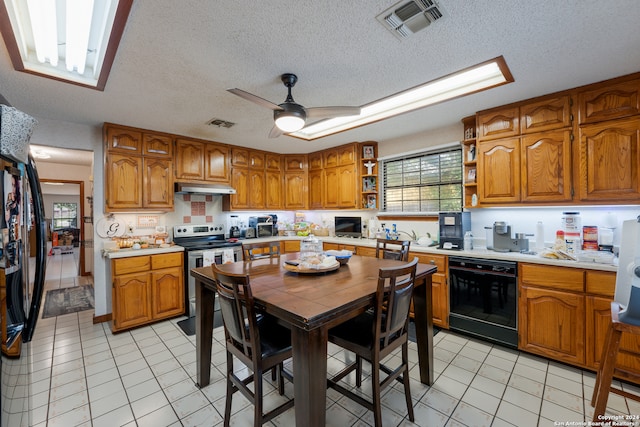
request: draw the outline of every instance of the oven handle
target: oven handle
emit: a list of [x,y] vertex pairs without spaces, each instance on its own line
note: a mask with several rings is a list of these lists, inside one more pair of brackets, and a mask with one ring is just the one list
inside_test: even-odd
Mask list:
[[516,274],[497,271],[490,271],[480,270],[472,268],[458,267],[454,267],[450,266],[448,271],[459,271],[470,272],[477,275],[484,275],[482,276],[488,275],[499,276],[513,278],[517,277]]

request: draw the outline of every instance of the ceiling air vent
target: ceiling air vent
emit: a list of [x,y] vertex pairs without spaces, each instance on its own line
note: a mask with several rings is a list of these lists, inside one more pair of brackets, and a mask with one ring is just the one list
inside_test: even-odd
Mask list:
[[433,22],[443,17],[442,9],[434,0],[403,0],[380,14],[376,18],[380,23],[397,37],[401,39],[406,38],[430,25]]
[[235,123],[229,122],[221,119],[215,118],[214,118],[207,122],[207,125],[220,127],[229,128],[235,125]]

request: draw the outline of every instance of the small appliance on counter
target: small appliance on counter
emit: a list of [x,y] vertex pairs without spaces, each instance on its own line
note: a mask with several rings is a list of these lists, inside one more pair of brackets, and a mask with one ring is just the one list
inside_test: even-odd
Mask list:
[[269,237],[278,235],[277,224],[277,216],[273,214],[269,215],[263,216],[255,216],[249,217],[249,229],[252,228],[256,230],[255,237],[261,238],[262,237]]
[[439,212],[439,235],[440,249],[445,249],[462,250],[464,245],[464,237],[467,232],[471,231],[471,227],[470,212]]
[[236,215],[231,215],[231,224],[229,232],[229,238],[238,238],[242,237],[239,225],[238,216]]
[[522,233],[516,233],[513,239],[511,235],[511,226],[507,225],[507,223],[503,221],[495,221],[493,228],[493,250],[497,252],[525,252],[529,250],[529,241],[526,234]]

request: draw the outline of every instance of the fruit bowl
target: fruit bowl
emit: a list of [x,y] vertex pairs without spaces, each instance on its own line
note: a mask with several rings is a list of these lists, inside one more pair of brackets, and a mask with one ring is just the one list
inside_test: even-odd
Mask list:
[[346,265],[349,261],[352,255],[352,252],[347,250],[340,250],[342,251],[334,250],[330,250],[325,252],[326,255],[330,256],[334,256],[336,260],[341,264],[339,265]]

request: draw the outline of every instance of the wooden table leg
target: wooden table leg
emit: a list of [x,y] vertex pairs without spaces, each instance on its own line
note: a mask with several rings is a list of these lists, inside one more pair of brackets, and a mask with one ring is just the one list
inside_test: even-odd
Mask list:
[[210,382],[210,374],[214,316],[214,306],[215,292],[196,279],[195,288],[196,312],[196,344],[197,384],[200,388],[207,386]]
[[433,326],[432,285],[432,278],[430,274],[422,278],[415,279],[424,281],[415,285],[413,294],[414,310],[414,318],[416,330],[417,347],[419,359],[420,379],[423,384],[432,385],[434,377],[433,366]]
[[310,427],[317,426],[324,427],[326,414],[327,358],[327,347],[328,333],[325,327],[308,331],[293,327],[292,332],[293,364],[294,372],[293,378],[294,384],[295,411],[296,425]]

